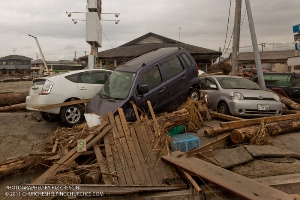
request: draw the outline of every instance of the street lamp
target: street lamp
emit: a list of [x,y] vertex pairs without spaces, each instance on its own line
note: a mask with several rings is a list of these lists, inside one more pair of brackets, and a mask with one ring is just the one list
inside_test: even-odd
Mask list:
[[[72,16],[72,13],[80,13],[84,14],[86,12],[66,12],[67,16],[70,17]],[[120,13],[100,13],[103,14],[114,14],[116,18],[119,17]]]
[[[87,20],[77,19],[72,19],[73,23],[76,24],[77,24],[77,21],[85,21]],[[118,24],[120,21],[121,20],[100,20],[103,21],[113,21],[116,23],[114,24]]]
[[46,61],[43,54],[40,46],[38,41],[37,37],[36,37],[32,35],[28,34],[28,36],[33,37],[35,40],[39,49],[41,55],[43,60],[44,65],[48,74],[49,74],[49,70],[47,65],[46,62]]
[[77,24],[77,21],[85,21],[87,20],[77,19],[72,19],[73,23],[76,24]]

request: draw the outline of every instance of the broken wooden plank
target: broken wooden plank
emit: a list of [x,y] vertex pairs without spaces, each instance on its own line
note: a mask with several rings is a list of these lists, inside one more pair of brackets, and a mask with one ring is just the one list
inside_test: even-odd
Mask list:
[[105,175],[108,174],[107,166],[106,161],[106,160],[103,156],[101,152],[100,148],[98,144],[94,144],[93,146],[93,150],[94,149],[97,160],[97,162],[101,172],[103,172],[102,179],[104,183],[105,184],[112,185],[111,177],[109,175]]
[[[144,136],[144,141],[149,141],[149,147],[152,152],[152,153],[149,155],[153,157],[151,159],[154,164],[156,172],[157,175],[161,174],[161,180],[166,180],[166,179],[178,177],[178,174],[174,172],[173,171],[174,168],[171,166],[163,162],[162,161],[160,157],[161,157],[159,150],[153,149],[153,145],[155,138],[155,132],[152,131],[151,127],[144,123],[141,123],[141,131],[143,138]],[[158,136],[156,135],[156,137],[160,137]]]
[[[119,139],[122,149],[122,152],[126,161],[126,166],[128,167],[130,174],[129,176],[131,177],[133,182],[132,184],[140,184],[140,182],[136,172],[135,166],[131,156],[129,148],[124,134],[120,118],[119,116],[116,116],[115,119],[118,131],[119,136],[118,140]],[[126,177],[127,179],[127,176]]]
[[161,183],[161,180],[157,178],[154,167],[155,167],[155,163],[151,161],[152,156],[149,155],[151,150],[150,145],[145,141],[141,131],[142,131],[140,125],[136,123],[134,123],[133,126],[134,129],[136,134],[135,135],[140,145],[141,153],[142,153],[144,162],[147,166],[150,176],[151,181],[151,185],[156,185]]
[[133,181],[131,176],[127,162],[128,162],[124,154],[125,154],[124,149],[121,144],[120,137],[117,128],[116,122],[112,112],[109,112],[108,115],[110,123],[113,126],[112,131],[112,135],[109,135],[109,136],[114,162],[118,176],[118,179],[119,185],[133,185]]
[[[77,151],[77,147],[75,147],[65,155],[58,161],[54,163],[51,167],[35,180],[34,179],[33,184],[42,184],[46,183],[47,179],[50,177],[55,175],[59,168],[60,167],[68,163],[67,161],[71,162],[80,155],[82,154],[80,153],[76,153]],[[111,128],[111,126],[106,126],[107,124],[107,122],[103,122],[101,125],[96,128],[96,132],[103,131],[98,134],[98,135],[91,134],[86,137],[86,141],[89,142],[87,146],[87,148],[88,148],[95,143],[105,135]]]
[[291,195],[283,192],[261,183],[255,181],[217,166],[214,165],[192,156],[186,156],[186,154],[176,151],[178,152],[174,152],[169,156],[163,156],[162,159],[189,172],[201,177],[206,180],[215,184],[239,196],[247,199],[264,200],[266,199],[271,200],[291,200],[295,198]]
[[202,146],[196,149],[188,151],[188,152],[185,153],[188,155],[192,155],[196,153],[203,152],[201,151],[206,151],[213,148],[218,145],[225,142],[226,140],[230,138],[230,134],[228,133],[226,134],[225,135],[221,137],[216,139],[216,140],[212,142]]
[[251,119],[243,119],[239,121],[225,122],[221,122],[220,125],[223,128],[239,128],[247,126],[257,125],[263,123],[261,122],[268,123],[280,121],[294,119],[298,119],[300,118],[300,114],[292,114],[290,115],[284,115],[268,117],[259,118]]
[[131,136],[130,137],[130,133],[125,116],[125,115],[122,108],[118,108],[118,111],[121,122],[123,128],[123,132],[126,139],[130,154],[133,161],[133,163],[135,167],[136,173],[140,182],[136,184],[145,184],[146,182],[141,165],[140,161],[139,160],[137,152]]
[[164,175],[167,176],[160,170],[163,170],[158,167],[157,166],[158,160],[156,156],[154,151],[152,149],[152,137],[151,139],[149,133],[150,131],[153,136],[153,134],[148,126],[144,126],[146,125],[142,123],[139,126],[140,130],[139,134],[137,134],[139,140],[141,144],[145,146],[147,154],[145,157],[149,160],[151,164],[150,167],[154,170],[158,184],[161,184],[164,178],[163,174]]
[[84,99],[80,100],[75,100],[68,102],[61,103],[57,104],[53,104],[42,106],[33,106],[32,108],[39,110],[43,110],[53,108],[64,106],[67,106],[77,104],[87,103],[91,100],[89,99]]
[[157,120],[152,106],[150,101],[147,101],[148,107],[151,114],[151,117],[154,123],[154,128],[155,132],[159,135],[160,134],[158,121]]
[[54,154],[56,152],[58,143],[58,139],[56,139],[52,149],[52,153]]
[[198,184],[196,182],[189,173],[184,170],[182,170],[182,171],[186,177],[192,185],[196,190],[197,192],[201,192],[202,191]]
[[224,120],[233,121],[238,121],[244,119],[242,118],[236,117],[229,115],[227,115],[219,113],[212,111],[210,111],[211,116],[215,118],[226,119]]
[[132,101],[130,101],[131,104],[133,108],[137,121],[140,121],[141,120],[138,112],[136,104]]
[[137,134],[135,130],[131,124],[129,127],[132,139],[133,142],[136,150],[137,151],[137,155],[139,159],[142,168],[143,174],[144,178],[145,176],[146,185],[151,185],[153,184],[151,180],[149,172],[148,167],[146,164],[146,161],[144,157],[141,149],[142,149],[139,142],[137,138]]

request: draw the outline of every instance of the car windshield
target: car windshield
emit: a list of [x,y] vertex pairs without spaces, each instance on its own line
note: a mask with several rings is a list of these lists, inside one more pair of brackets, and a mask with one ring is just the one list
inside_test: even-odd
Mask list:
[[244,78],[240,78],[224,77],[218,77],[216,78],[223,89],[241,89],[256,90],[260,90],[260,88],[253,82],[249,80]]
[[110,76],[108,80],[104,85],[101,91],[100,92],[100,96],[101,94],[103,98],[122,99],[128,98],[127,97],[128,95],[132,86],[135,77],[135,73],[130,72],[114,71]]

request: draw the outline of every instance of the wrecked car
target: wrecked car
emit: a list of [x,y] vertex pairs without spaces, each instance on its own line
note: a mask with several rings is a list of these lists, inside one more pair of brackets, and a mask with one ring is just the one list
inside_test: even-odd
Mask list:
[[178,105],[186,100],[188,96],[198,101],[200,97],[200,84],[198,74],[198,67],[193,58],[185,49],[178,47],[172,47],[170,48],[161,48],[142,55],[119,66],[111,75],[109,79],[104,85],[101,91],[93,97],[86,107],[86,112],[101,115],[110,112],[115,113],[118,108],[123,108],[127,120],[135,121],[136,119],[131,103],[132,101],[140,108],[146,112],[148,108],[147,101],[150,101],[155,112],[159,113],[172,110]]

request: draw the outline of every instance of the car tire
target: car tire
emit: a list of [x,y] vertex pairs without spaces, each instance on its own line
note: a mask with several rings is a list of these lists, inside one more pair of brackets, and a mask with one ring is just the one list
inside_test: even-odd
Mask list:
[[230,111],[228,106],[225,102],[221,102],[218,106],[218,108],[217,112],[223,114],[230,115]]
[[44,112],[40,112],[42,119],[46,121],[51,122],[56,121],[58,119],[58,115],[52,113]]
[[61,121],[66,125],[70,127],[72,127],[75,125],[80,124],[84,117],[84,108],[83,106],[79,104],[74,104],[76,105],[71,105],[63,107],[62,108],[60,114]]
[[189,97],[194,100],[199,101],[200,99],[200,92],[198,88],[193,88],[191,89],[190,89],[188,97]]

